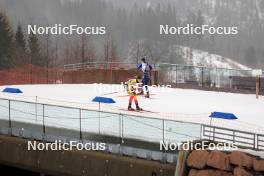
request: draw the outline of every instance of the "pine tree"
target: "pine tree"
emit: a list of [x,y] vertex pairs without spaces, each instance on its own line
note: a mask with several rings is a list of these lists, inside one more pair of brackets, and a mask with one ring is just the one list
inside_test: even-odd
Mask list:
[[22,28],[20,24],[18,24],[17,29],[15,36],[15,48],[14,48],[12,53],[12,57],[16,66],[23,65],[29,63],[28,57],[26,49],[26,43]]
[[41,54],[41,51],[38,38],[37,35],[33,34],[30,34],[28,43],[29,45],[29,49],[31,61],[30,62],[31,64],[39,66],[43,66],[45,65],[45,61],[44,63],[43,58]]
[[8,68],[12,66],[11,56],[10,56],[13,40],[13,34],[7,18],[4,14],[0,12],[0,68]]
[[26,46],[25,39],[22,29],[21,25],[19,23],[17,29],[15,36],[15,39],[17,46],[21,48],[25,51]]
[[112,38],[111,45],[111,52],[110,50],[111,58],[111,62],[117,62],[118,60],[117,46],[116,46],[114,41]]

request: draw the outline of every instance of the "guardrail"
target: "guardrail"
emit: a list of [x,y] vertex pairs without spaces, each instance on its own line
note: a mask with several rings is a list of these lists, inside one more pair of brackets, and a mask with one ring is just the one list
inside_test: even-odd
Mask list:
[[90,68],[101,69],[133,69],[137,68],[137,64],[136,63],[132,63],[116,62],[83,62],[85,63],[80,63],[70,64],[64,65],[64,70],[68,71],[69,70],[73,70],[86,69]]
[[202,125],[202,138],[207,140],[211,140],[217,142],[221,142],[232,143],[236,145],[237,146],[244,148],[256,150],[264,150],[264,134],[259,134],[248,132],[219,127],[207,125]]
[[109,145],[108,152],[131,156],[168,162],[172,163],[176,163],[176,153],[169,153],[159,150],[159,143],[162,142],[176,143],[188,140],[200,139],[201,131],[201,125],[184,122],[174,121],[169,120],[144,117],[140,117],[135,115],[129,115],[118,113],[111,113],[64,106],[59,106],[42,103],[36,103],[17,100],[4,99],[0,99],[0,134],[7,134],[27,138],[41,140],[46,140],[51,142],[57,140],[68,141],[73,140],[84,141],[95,140],[100,142],[104,141]]
[[[66,141],[72,140],[87,141],[97,139],[109,142],[108,152],[121,154],[122,155],[134,156],[146,159],[151,159],[173,163],[176,162],[176,153],[165,153],[159,150],[152,150],[153,144],[158,144],[161,142],[176,143],[189,140],[206,139],[212,140],[218,142],[230,142],[243,147],[256,150],[264,150],[264,135],[218,127],[179,121],[151,118],[134,115],[129,115],[118,113],[109,113],[72,107],[52,105],[43,103],[36,103],[16,100],[4,99],[0,99],[0,133],[12,135],[26,138],[51,141],[59,140]],[[142,141],[145,146],[138,147],[138,143],[142,144]],[[148,143],[147,146],[144,142]]]
[[[156,83],[160,85],[170,85],[173,87],[186,87],[195,88],[202,87],[207,89],[210,88],[214,89],[217,88],[240,90],[247,91],[253,94],[256,87],[255,81],[255,77],[251,74],[253,73],[251,69],[246,70],[216,67],[210,67],[179,64],[163,63],[156,63],[150,65],[157,71],[157,75],[154,77],[157,77]],[[83,63],[69,64],[64,66],[64,70],[68,71],[86,69],[99,69],[116,70],[120,69],[124,70],[137,69],[137,63],[111,62],[87,62]]]

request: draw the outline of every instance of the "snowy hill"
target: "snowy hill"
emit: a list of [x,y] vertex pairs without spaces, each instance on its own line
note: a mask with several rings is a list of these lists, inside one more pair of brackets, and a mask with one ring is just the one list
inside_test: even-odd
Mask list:
[[[138,52],[147,57],[150,63],[167,63],[187,65],[196,66],[200,66],[214,68],[234,69],[243,70],[251,70],[251,68],[237,62],[229,58],[223,57],[219,55],[196,49],[191,48],[189,47],[176,45],[164,46],[161,44],[156,42],[150,43],[151,48],[147,49],[151,51],[151,53],[143,47],[138,49],[138,45],[135,43],[131,43],[128,48],[129,52],[126,62],[130,62],[136,58]],[[141,45],[144,46],[148,45],[145,41],[141,41]],[[158,58],[153,58],[153,54],[159,56]]]
[[252,69],[248,67],[232,60],[233,59],[223,57],[219,55],[209,53],[201,50],[193,49],[192,49],[188,47],[180,47],[180,48],[182,51],[182,57],[184,58],[185,64],[190,65],[197,66],[201,66],[213,68],[218,68],[233,69],[250,70]]

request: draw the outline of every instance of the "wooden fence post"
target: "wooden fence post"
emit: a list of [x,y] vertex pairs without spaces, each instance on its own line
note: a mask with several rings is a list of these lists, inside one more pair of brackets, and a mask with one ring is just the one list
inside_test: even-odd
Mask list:
[[258,99],[259,98],[260,88],[260,77],[258,74],[256,77],[256,98]]

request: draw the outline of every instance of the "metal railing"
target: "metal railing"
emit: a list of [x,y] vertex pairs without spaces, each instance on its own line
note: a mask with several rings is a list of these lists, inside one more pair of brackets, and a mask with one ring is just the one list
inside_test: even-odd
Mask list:
[[176,143],[189,140],[200,139],[201,133],[201,125],[183,122],[160,119],[141,117],[134,115],[129,115],[118,113],[109,113],[77,108],[62,106],[58,106],[42,103],[36,103],[6,99],[0,99],[0,133],[34,139],[52,141],[58,140],[67,141],[71,140],[86,141],[95,140],[100,142],[105,141],[109,145],[108,152],[110,152],[139,157],[147,159],[148,158],[155,160],[164,161],[175,163],[177,154],[175,153],[165,153],[159,149],[159,143],[162,142]]
[[83,63],[77,63],[64,65],[64,69],[65,71],[72,70],[86,69],[90,68],[101,69],[135,69],[137,68],[137,64],[136,63],[132,63],[116,62],[85,62]]
[[108,152],[137,157],[175,163],[177,155],[176,153],[165,153],[159,149],[159,142],[177,143],[186,141],[199,139],[210,140],[218,142],[234,143],[238,146],[256,150],[264,150],[264,134],[259,134],[219,127],[193,123],[139,116],[140,115],[129,115],[118,113],[101,112],[92,110],[62,106],[53,105],[42,103],[37,103],[14,100],[6,99],[0,99],[0,134],[7,134],[26,138],[51,141],[60,140],[64,141],[77,140],[82,142],[91,141],[105,142],[108,144],[107,151]]
[[207,125],[202,125],[202,138],[207,140],[211,140],[217,142],[221,142],[230,143],[234,144],[239,147],[244,148],[256,150],[264,150],[264,134],[259,134],[248,132],[237,130],[230,129]]
[[[167,63],[158,63],[154,64],[151,64],[157,72],[155,76],[155,84],[164,85],[170,85],[174,87],[180,87],[178,86],[194,88],[196,87],[209,88],[216,88],[242,90],[251,91],[253,92],[256,87],[255,83],[255,79],[252,75],[252,70],[250,69],[246,70],[238,69],[222,68],[208,67],[188,65],[184,65]],[[69,64],[64,66],[64,70],[74,70],[94,68],[97,69],[125,69],[125,70],[137,68],[137,63],[111,62],[86,62],[88,63],[83,63]],[[264,87],[262,84],[262,92],[264,91]]]
[[[186,65],[170,64],[166,63],[156,64],[156,68],[158,71],[158,76],[160,84],[170,84],[176,86],[184,85],[187,86],[195,86],[213,88],[223,88],[234,89],[236,88],[235,81],[237,77],[252,77],[252,70],[229,69],[225,68],[217,68]],[[252,86],[254,88],[254,82]]]

